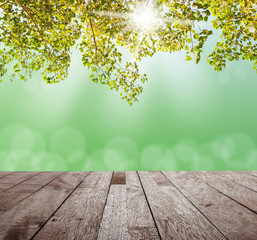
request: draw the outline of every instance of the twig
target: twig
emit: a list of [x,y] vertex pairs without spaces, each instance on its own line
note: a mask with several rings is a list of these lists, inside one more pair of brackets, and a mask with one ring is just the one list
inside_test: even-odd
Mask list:
[[27,9],[27,8],[22,5],[19,0],[15,0],[18,5],[22,8],[33,22],[35,25],[37,29],[39,34],[40,34],[41,39],[44,41],[46,48],[50,51],[50,55],[52,55],[52,54],[47,44],[47,42],[44,38],[38,26],[38,25],[35,20],[30,14]]
[[15,37],[9,32],[0,26],[1,31],[2,30],[7,34],[8,34],[17,41],[23,46],[22,42],[17,38]]
[[93,38],[95,47],[95,51],[96,57],[97,59],[97,53],[98,49],[97,45],[94,31],[92,22],[91,18],[89,18],[91,30],[92,30]]

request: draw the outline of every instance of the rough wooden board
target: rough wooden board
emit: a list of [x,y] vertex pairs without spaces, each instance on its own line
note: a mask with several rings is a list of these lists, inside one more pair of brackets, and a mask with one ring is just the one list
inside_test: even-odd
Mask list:
[[82,183],[56,212],[49,220],[46,224],[38,233],[34,238],[39,240],[44,239],[53,239],[57,240],[70,239],[81,239],[90,240],[96,238],[101,221],[103,212],[107,197],[112,176],[112,172],[91,172]]
[[110,191],[108,197],[104,212],[103,218],[99,232],[98,239],[102,240],[109,239],[146,239],[151,240],[160,239],[148,206],[142,189],[136,172],[126,172],[126,185],[111,185]]
[[157,185],[158,186],[172,186],[171,182],[159,172],[153,171],[150,172],[150,173]]
[[1,183],[0,184],[0,192],[1,192],[5,191],[13,186],[13,184]]
[[15,186],[5,191],[0,193],[0,211],[4,211],[14,206],[21,201],[42,187],[41,185],[29,185],[22,183],[20,184]]
[[111,185],[110,192],[109,191],[107,202],[104,210],[104,214],[99,232],[98,237],[97,239],[102,240],[125,239],[129,239],[128,230],[127,218],[126,201],[126,186],[124,185]]
[[[235,182],[228,178],[224,177],[224,173],[216,172],[207,172],[209,173],[204,173],[204,177],[207,184],[229,197],[233,199],[239,203],[257,213],[257,192],[238,184],[239,183]],[[242,177],[240,178],[244,178],[244,174],[239,174],[237,175]]]
[[64,188],[69,189],[69,188],[73,189],[75,185],[76,185],[84,179],[85,175],[87,175],[88,172],[67,172],[62,175],[49,184],[49,186],[53,186],[55,188]]
[[127,195],[126,203],[127,213],[128,231],[130,239],[146,239],[151,240],[160,239],[153,219],[148,205],[142,188],[139,180],[137,172],[126,172],[127,185],[126,189]]
[[[80,189],[86,188],[90,188],[94,189],[95,188],[101,190],[106,190],[106,188],[108,188],[110,184],[109,177],[113,175],[113,172],[105,172],[101,171],[99,172],[91,172],[88,177],[87,175],[86,181],[83,181],[80,187]],[[106,176],[108,181],[104,181],[106,180]]]
[[[147,172],[138,172],[143,185],[147,198],[149,202],[158,228],[162,239],[226,239],[222,235],[191,203],[173,186],[159,186],[157,187],[153,186],[155,181],[151,173]],[[159,172],[159,179],[163,178]]]
[[257,232],[257,215],[234,201],[215,190],[202,181],[198,173],[190,172],[163,172],[189,200],[228,238],[228,239],[241,240],[247,239],[248,240],[256,240]]
[[254,176],[249,174],[246,172],[221,172],[218,174],[224,174],[222,175],[234,181],[239,184],[251,189],[257,192],[257,177]]
[[126,172],[114,172],[112,179],[111,184],[126,184]]
[[15,172],[11,172],[5,171],[7,172],[0,172],[0,179],[4,177],[13,173]]
[[51,181],[55,178],[59,176],[65,172],[41,172],[41,173],[30,178],[23,183],[30,184],[36,184],[44,186],[45,185]]
[[257,177],[257,172],[255,171],[250,171],[249,173]]
[[[25,181],[5,191],[0,193],[0,211],[6,210],[14,206],[19,202],[26,198],[32,194],[36,191],[37,191],[48,183],[52,181],[62,173],[47,173],[43,172],[39,174],[35,176],[34,176],[28,180]],[[30,183],[32,184],[28,184],[28,182]]]
[[19,184],[19,183],[24,181],[30,178],[35,175],[39,174],[39,172],[15,172],[15,173],[5,176],[4,177],[0,179],[0,183],[12,183],[14,185]]
[[[65,175],[60,176],[49,185],[46,186],[34,194],[22,201],[18,204],[12,208],[4,212],[0,212],[0,219],[8,219],[8,221],[0,221],[0,239],[6,240],[15,239],[30,239],[41,227],[49,217],[50,217],[72,192],[77,186],[84,178],[87,174],[87,172],[83,173],[77,173],[77,182],[74,179],[73,173],[65,173]],[[68,188],[60,188],[60,182],[68,181],[68,176],[70,176],[73,181]],[[59,178],[63,178],[63,181],[60,179]],[[73,183],[73,189],[71,188]]]

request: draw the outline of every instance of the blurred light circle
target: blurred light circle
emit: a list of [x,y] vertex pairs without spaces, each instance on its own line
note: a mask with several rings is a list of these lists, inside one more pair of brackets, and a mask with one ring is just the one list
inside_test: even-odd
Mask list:
[[121,171],[126,170],[127,159],[125,155],[122,151],[110,149],[105,149],[104,152],[103,158],[105,165],[108,169],[108,170]]
[[160,165],[161,165],[161,160],[165,154],[166,150],[167,152],[167,147],[164,146],[159,144],[154,144],[156,145],[151,145],[143,149],[143,150],[140,157],[140,162],[144,171],[151,170],[158,170]]
[[67,170],[67,166],[66,163],[63,158],[59,155],[55,153],[49,152],[45,152],[41,153],[35,154],[30,157],[29,162],[30,170],[33,171],[39,171],[37,170],[44,171],[65,171]]
[[194,168],[195,168],[194,156],[196,151],[196,143],[195,143],[191,140],[184,140],[177,144],[172,148],[175,155],[175,157],[177,160],[177,166],[178,166],[180,170],[191,170]]
[[155,170],[166,171],[173,171],[177,170],[177,162],[176,157],[175,157],[172,149],[168,149],[163,152],[163,156],[159,159],[158,165],[158,169]]
[[100,149],[93,151],[86,159],[84,166],[84,171],[104,171],[106,170],[106,166],[103,160],[104,152],[104,150],[103,149]]
[[193,170],[202,171],[213,171],[218,169],[217,162],[217,158],[213,155],[212,148],[211,144],[207,143],[198,148],[198,149],[194,156],[193,161],[195,162],[195,166]]
[[[110,150],[114,152],[113,154],[116,156],[118,155],[121,159],[123,162],[122,164],[124,168],[126,165],[126,170],[130,170],[135,168],[137,163],[138,155],[138,148],[136,144],[130,139],[126,137],[115,137],[108,141],[105,146],[106,151],[109,152]],[[108,153],[106,153],[106,158],[104,158],[106,162],[105,162],[107,166],[111,169],[111,164],[112,160],[107,157]],[[119,165],[121,166],[120,162]],[[115,167],[115,165],[112,166]]]
[[211,149],[214,155],[218,158],[223,159],[221,160],[226,160],[230,159],[233,155],[235,151],[235,145],[233,141],[234,140],[227,136],[220,136],[211,143]]
[[107,142],[106,147],[106,148],[111,149],[121,150],[127,157],[132,158],[136,158],[138,155],[138,148],[136,144],[130,139],[126,137],[116,137]]
[[13,156],[13,157],[18,159],[26,157],[32,152],[34,146],[35,138],[33,132],[29,129],[23,128],[25,129],[20,130],[15,134],[11,140],[10,146],[10,150]]
[[6,128],[1,129],[0,134],[0,150],[8,151],[10,148],[10,144],[12,139],[19,131],[24,129],[25,127],[23,125],[19,124],[11,124],[5,127]]
[[231,141],[233,142],[235,151],[231,157],[227,159],[225,159],[226,163],[230,168],[232,170],[241,170],[247,166],[247,158],[249,155],[249,153],[253,152],[256,148],[256,147],[255,143],[251,137],[245,134],[239,133],[238,133],[230,136]]
[[5,171],[30,171],[31,169],[30,159],[30,155],[26,156],[27,157],[22,157],[18,155],[15,155],[11,152],[5,152],[4,155],[0,156],[1,158],[1,163]]
[[66,158],[68,163],[74,163],[81,162],[85,161],[86,157],[86,153],[83,151],[75,151],[73,152]]
[[70,154],[73,154],[74,152],[83,151],[85,150],[85,141],[83,135],[77,130],[73,128],[68,127],[64,127],[59,129],[55,131],[50,140],[50,147],[51,151],[61,155],[62,156],[67,158]]
[[244,166],[245,166],[245,170],[254,171],[252,170],[257,170],[257,149],[254,149],[252,150],[247,154],[246,159]]

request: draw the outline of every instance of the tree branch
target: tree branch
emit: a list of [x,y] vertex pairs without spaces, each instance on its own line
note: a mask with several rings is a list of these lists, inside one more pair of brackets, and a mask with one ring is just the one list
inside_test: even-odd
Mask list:
[[4,31],[5,33],[9,35],[17,41],[23,46],[22,42],[17,38],[14,36],[9,32],[0,26],[0,29]]
[[8,1],[6,1],[6,2],[0,5],[0,9],[1,8],[6,4],[10,2]]
[[97,45],[94,31],[92,22],[91,18],[89,18],[91,30],[92,30],[93,38],[95,46],[95,51],[96,57],[97,59],[97,53],[98,49]]
[[52,55],[50,50],[47,44],[47,42],[44,38],[39,28],[37,23],[34,18],[35,17],[32,17],[30,13],[28,11],[26,7],[21,4],[19,0],[15,0],[16,2],[25,12],[33,22],[35,25],[38,31],[38,34],[39,32],[41,38],[45,44],[46,48],[49,50],[50,54],[51,55]]

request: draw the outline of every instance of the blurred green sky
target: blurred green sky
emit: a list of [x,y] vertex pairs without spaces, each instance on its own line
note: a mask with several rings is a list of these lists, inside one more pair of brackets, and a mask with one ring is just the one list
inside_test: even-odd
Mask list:
[[24,83],[18,80],[12,82],[6,81],[0,84],[0,170],[257,170],[257,112],[256,108],[257,98],[257,74],[252,68],[251,63],[242,61],[230,63],[224,71],[216,72],[207,64],[206,56],[214,47],[214,39],[212,39],[206,49],[206,53],[199,64],[184,61],[184,53],[158,53],[152,58],[148,58],[140,63],[141,72],[147,73],[149,80],[144,86],[144,90],[137,103],[130,107],[125,101],[121,100],[119,94],[105,86],[91,82],[89,78],[90,72],[82,66],[80,55],[74,52],[70,73],[70,77],[60,84],[52,85],[47,85],[43,82],[40,73],[35,73],[32,79]]

